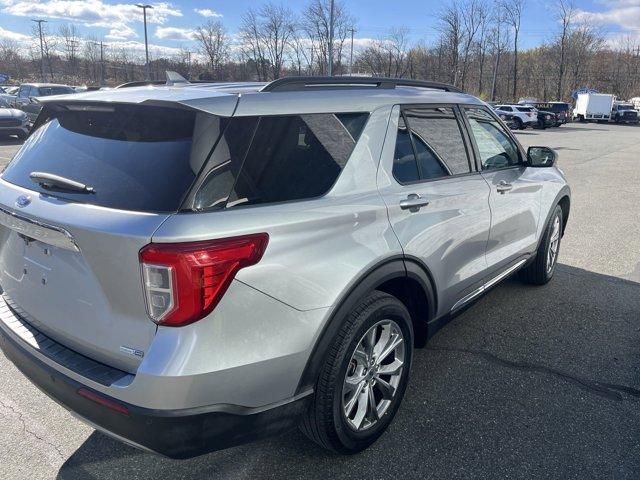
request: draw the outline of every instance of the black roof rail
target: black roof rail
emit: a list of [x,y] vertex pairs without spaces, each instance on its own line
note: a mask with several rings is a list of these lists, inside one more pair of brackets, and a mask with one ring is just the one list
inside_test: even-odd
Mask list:
[[463,91],[452,85],[439,82],[421,80],[392,78],[348,76],[333,77],[323,76],[294,76],[290,77],[284,77],[273,81],[263,87],[260,92],[276,92],[291,91],[312,90],[330,87],[339,88],[356,88],[367,87],[385,89],[392,89],[403,86],[441,90],[449,92],[463,93]]
[[136,87],[150,85],[165,85],[167,81],[131,81],[133,82],[129,82],[121,84],[115,87],[117,89],[133,87]]

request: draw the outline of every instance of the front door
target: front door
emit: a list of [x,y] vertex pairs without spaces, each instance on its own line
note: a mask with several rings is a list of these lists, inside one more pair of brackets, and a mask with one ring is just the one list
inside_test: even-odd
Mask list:
[[464,107],[465,113],[482,173],[490,188],[489,202],[492,216],[491,227],[486,255],[490,274],[504,268],[535,251],[537,226],[539,221],[542,184],[535,169],[527,168],[524,158],[524,154],[510,134],[487,108],[480,107]]
[[438,316],[449,312],[453,306],[470,293],[481,287],[486,269],[485,252],[490,230],[489,186],[473,164],[469,144],[465,140],[459,110],[454,105],[394,108],[378,174],[379,189],[387,205],[390,222],[406,256],[418,259],[429,269],[438,290]]

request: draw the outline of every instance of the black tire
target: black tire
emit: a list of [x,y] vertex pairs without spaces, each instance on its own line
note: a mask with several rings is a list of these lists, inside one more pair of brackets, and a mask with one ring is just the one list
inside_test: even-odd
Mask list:
[[[333,339],[327,357],[317,380],[313,400],[300,425],[302,432],[309,438],[326,449],[343,454],[352,454],[362,451],[376,441],[384,432],[392,420],[402,400],[408,381],[413,349],[413,331],[410,315],[406,308],[397,298],[379,291],[374,291],[367,295],[352,310],[343,321],[342,326]],[[356,430],[347,423],[347,418],[343,410],[343,386],[347,373],[347,369],[353,364],[352,355],[365,333],[381,320],[392,320],[400,329],[404,338],[404,361],[400,375],[400,379],[390,404],[377,422],[365,430]]]
[[518,130],[525,130],[526,128],[526,127],[523,122],[520,118],[516,117],[515,119],[516,127]]
[[22,141],[26,139],[28,135],[25,133],[19,133],[17,136],[18,139]]
[[[539,245],[536,254],[535,259],[519,272],[520,278],[527,283],[538,285],[543,285],[549,282],[553,276],[560,250],[563,228],[563,215],[561,207],[557,205],[545,229],[542,240]],[[556,248],[556,252],[551,265],[549,265],[549,251],[552,240],[556,219],[558,219],[559,234]]]

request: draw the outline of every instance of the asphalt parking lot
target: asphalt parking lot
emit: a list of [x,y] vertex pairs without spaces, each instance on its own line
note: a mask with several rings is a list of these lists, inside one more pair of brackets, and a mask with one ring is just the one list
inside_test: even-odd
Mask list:
[[[545,287],[528,287],[513,278],[500,285],[438,333],[424,350],[416,351],[409,388],[402,406],[389,431],[370,449],[353,457],[340,457],[321,450],[296,431],[280,437],[184,461],[170,461],[127,447],[85,426],[35,388],[0,354],[0,479],[191,479],[298,478],[339,479],[420,478],[640,478],[640,199],[640,127],[597,124],[570,124],[555,130],[517,132],[523,145],[547,145],[556,149],[573,190],[572,209],[555,278]],[[0,142],[0,162],[7,162],[17,149],[17,143]]]

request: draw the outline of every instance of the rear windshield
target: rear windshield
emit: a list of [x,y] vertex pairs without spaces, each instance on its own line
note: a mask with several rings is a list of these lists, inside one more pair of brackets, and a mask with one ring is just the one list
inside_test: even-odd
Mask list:
[[[141,211],[176,211],[217,139],[220,129],[220,118],[182,109],[117,105],[71,110],[62,109],[52,112],[50,120],[32,134],[1,176],[6,181],[33,190],[69,200],[112,208]],[[58,175],[93,187],[95,193],[80,193],[72,191],[47,190],[28,177],[33,172],[43,172]]]
[[[174,212],[182,208],[199,210],[305,199],[323,195],[333,185],[349,157],[368,118],[367,113],[321,114],[234,118],[228,119],[186,109],[127,105],[48,106],[42,117],[51,117],[32,134],[1,176],[4,180],[26,188],[70,201],[126,210],[157,212]],[[30,179],[31,172],[42,172],[57,175],[92,187],[93,194],[55,188],[47,189]]]

